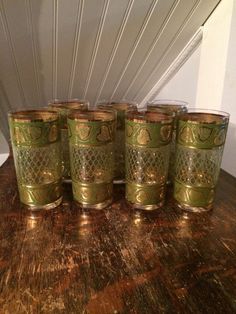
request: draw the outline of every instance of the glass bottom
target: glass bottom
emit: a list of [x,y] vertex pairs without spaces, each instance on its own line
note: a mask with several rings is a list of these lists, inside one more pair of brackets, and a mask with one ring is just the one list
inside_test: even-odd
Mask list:
[[106,208],[104,207],[109,207],[107,206],[111,205],[112,201],[112,199],[108,199],[110,200],[107,200],[103,202],[96,204],[91,204],[93,205],[85,203],[80,203],[76,201],[76,202],[81,208],[88,209],[98,209],[98,210]]
[[63,197],[61,196],[60,198],[53,202],[48,204],[42,205],[35,205],[23,204],[31,211],[48,210],[52,209],[60,205],[62,201]]
[[63,183],[72,184],[72,179],[70,178],[64,178],[62,179]]
[[130,203],[129,201],[129,205],[130,204],[132,208],[137,209],[145,210],[148,211],[152,211],[160,208],[164,205],[164,201],[162,201],[157,204],[147,205],[143,205],[135,203]]
[[125,184],[125,179],[114,179],[113,182],[115,184]]
[[196,207],[186,204],[177,203],[177,206],[182,210],[187,212],[198,213],[204,213],[212,210],[213,206],[213,204],[212,203],[208,205],[203,207],[203,206]]

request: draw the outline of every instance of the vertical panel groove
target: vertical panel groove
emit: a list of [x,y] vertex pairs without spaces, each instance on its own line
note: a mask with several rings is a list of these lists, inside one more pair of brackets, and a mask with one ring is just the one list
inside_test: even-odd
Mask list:
[[95,62],[99,46],[102,34],[106,16],[107,14],[108,8],[110,1],[111,0],[106,0],[104,3],[104,4],[100,21],[96,37],[92,55],[90,63],[87,77],[84,91],[83,96],[83,98],[86,98],[87,93],[91,78]]
[[149,58],[156,45],[164,32],[165,29],[168,24],[178,5],[180,1],[181,0],[175,0],[175,1],[170,10],[162,25],[155,38],[149,50],[148,51],[144,60],[138,69],[131,82],[129,86],[124,93],[122,97],[123,98],[125,98],[128,93],[142,70]]
[[28,27],[31,40],[31,46],[32,50],[33,62],[35,78],[36,88],[38,101],[39,105],[41,103],[43,99],[41,91],[40,81],[39,74],[39,59],[38,52],[39,50],[36,43],[35,36],[35,30],[33,21],[32,6],[31,0],[25,0],[26,2],[26,8]]
[[[153,75],[160,65],[163,60],[166,56],[174,44],[185,27],[195,12],[201,2],[201,0],[197,0],[194,5],[190,11],[187,16],[175,35],[174,36],[169,45],[168,45],[166,50],[165,50],[157,64],[151,72],[149,76],[149,78]],[[146,84],[146,81],[143,86],[138,91],[134,97],[134,99],[137,99],[140,93],[142,92],[143,88]],[[143,103],[143,100],[142,101]]]
[[121,82],[123,77],[125,74],[127,69],[140,42],[148,24],[150,19],[157,4],[159,0],[154,0],[151,5],[147,14],[146,15],[143,23],[137,37],[136,38],[135,42],[129,55],[126,63],[123,69],[119,79],[115,86],[115,87],[110,97],[111,100],[114,96]]
[[110,56],[107,67],[106,68],[105,73],[102,80],[100,87],[96,96],[95,103],[96,103],[100,96],[103,88],[105,84],[107,77],[109,73],[114,59],[120,42],[123,34],[129,17],[134,1],[135,0],[129,0],[129,2],[124,15],[118,34]]
[[58,56],[58,0],[54,0],[53,3],[53,49],[52,54],[53,52],[52,61],[52,90],[52,98],[55,99],[57,98],[57,74]]
[[162,75],[160,78],[151,89],[139,104],[141,108],[142,107],[149,101],[155,99],[155,98],[158,94],[164,85],[170,81],[171,79],[191,56],[197,47],[198,47],[202,40],[203,34],[203,26],[201,26],[187,44],[167,69]]
[[75,38],[74,41],[73,52],[71,68],[69,81],[68,90],[68,98],[72,98],[72,97],[74,82],[76,68],[77,60],[79,46],[81,29],[83,13],[84,5],[84,0],[80,0],[79,5],[78,3],[78,8],[76,20]]
[[27,101],[25,95],[22,83],[20,72],[16,57],[15,48],[12,40],[7,17],[4,5],[3,0],[0,0],[0,16],[3,28],[8,45],[10,51],[11,57],[12,62],[15,70],[17,82],[18,87],[22,103],[27,105]]

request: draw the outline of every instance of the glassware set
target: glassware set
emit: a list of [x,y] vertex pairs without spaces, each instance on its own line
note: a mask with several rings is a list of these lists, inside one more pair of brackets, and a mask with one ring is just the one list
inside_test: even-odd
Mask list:
[[97,104],[97,108],[115,110],[117,117],[116,128],[114,148],[115,159],[114,178],[113,183],[125,183],[125,127],[125,118],[126,112],[130,110],[137,109],[137,103],[124,100],[118,101],[102,101]]
[[62,182],[72,182],[73,199],[78,203],[80,207],[100,209],[107,207],[112,203],[113,189],[113,183],[126,183],[125,196],[127,201],[132,207],[147,210],[153,210],[163,206],[168,186],[173,187],[173,196],[178,206],[183,210],[195,212],[202,212],[212,209],[220,168],[229,120],[229,115],[225,112],[196,109],[187,109],[187,103],[169,100],[160,100],[147,104],[146,110],[140,110],[135,103],[125,101],[99,102],[94,109],[89,109],[89,101],[74,99],[64,101],[57,100],[49,103],[48,109],[28,110],[13,112],[9,114],[9,123],[20,201],[32,210],[48,209],[58,206],[62,201]]
[[69,100],[57,100],[51,101],[48,105],[50,109],[57,111],[59,115],[60,127],[61,138],[62,168],[62,177],[64,181],[65,181],[71,182],[70,167],[69,148],[68,133],[67,118],[70,112],[74,110],[79,110],[83,111],[88,110],[89,103],[87,100],[71,99]]

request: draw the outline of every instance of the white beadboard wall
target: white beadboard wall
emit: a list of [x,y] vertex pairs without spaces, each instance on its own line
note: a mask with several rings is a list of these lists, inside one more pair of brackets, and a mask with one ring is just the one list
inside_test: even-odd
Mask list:
[[75,97],[88,99],[93,106],[99,99],[124,98],[135,100],[142,104],[153,89],[160,78],[192,36],[204,22],[220,0],[98,0],[0,0],[0,127],[8,139],[7,111],[24,107],[31,107],[44,106],[51,98],[68,98]]

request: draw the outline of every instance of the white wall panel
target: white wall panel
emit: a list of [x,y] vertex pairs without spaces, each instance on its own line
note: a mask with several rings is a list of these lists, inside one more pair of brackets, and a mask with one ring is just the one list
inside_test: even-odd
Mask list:
[[68,1],[58,1],[58,15],[57,19],[58,27],[56,47],[57,51],[57,60],[56,58],[57,66],[57,84],[55,94],[56,92],[55,98],[65,98],[69,91],[70,77],[73,70],[75,49],[74,46],[79,39],[79,16],[82,10],[81,5],[82,1],[78,2],[78,0],[70,0],[70,5],[68,5]]
[[102,1],[100,0],[95,0],[93,1],[84,1],[84,6],[82,20],[80,39],[77,58],[76,62],[75,75],[73,83],[72,94],[73,97],[78,97],[83,98],[84,96],[85,88],[88,82],[88,77],[92,67],[96,53],[97,47],[98,39],[100,35],[107,6],[109,4],[107,0]]
[[124,97],[141,101],[147,97],[160,78],[199,27],[203,24],[219,0],[112,0],[0,0],[0,115],[1,127],[7,135],[6,111],[10,109],[15,109],[24,106],[43,106],[52,98],[85,97],[93,104],[100,99]]
[[[103,90],[104,98],[120,98],[124,96],[124,92],[128,87],[135,73],[146,56],[147,51],[160,29],[162,24],[172,5],[174,0],[169,0],[165,1],[150,1],[140,2],[137,9],[132,12],[127,26],[127,30],[123,37],[117,55],[117,57],[114,61],[114,71],[111,71]],[[139,14],[136,13],[139,9]]]
[[117,56],[117,51],[119,48],[123,35],[127,28],[127,23],[129,19],[134,6],[134,0],[122,0],[118,1],[110,1],[107,13],[105,19],[103,31],[101,35],[95,62],[88,88],[85,96],[89,98],[92,103],[94,103],[94,100],[99,93],[101,95],[102,90],[102,86],[106,80],[107,75],[109,74],[111,69],[114,73],[113,61]]
[[[102,98],[110,98],[112,95],[115,87],[120,77],[122,70],[128,62],[129,56],[131,53],[135,44],[137,37],[142,26],[149,9],[152,4],[151,0],[144,1],[140,0],[136,0],[130,13],[129,19],[122,37],[114,60],[112,66],[108,75],[101,94],[97,96],[101,99]],[[120,87],[115,96],[117,97],[121,97],[120,92]]]
[[55,5],[56,0],[32,0],[33,16],[33,20],[35,25],[36,33],[36,39],[35,39],[38,43],[38,49],[39,57],[38,61],[39,75],[40,85],[42,89],[43,99],[44,105],[48,99],[52,99],[56,84],[55,79],[54,73],[55,69],[55,53],[54,49],[55,43],[55,38],[57,31],[56,26],[54,22],[56,14]]

